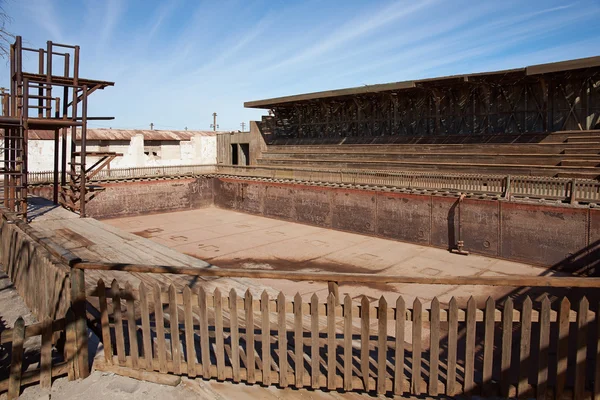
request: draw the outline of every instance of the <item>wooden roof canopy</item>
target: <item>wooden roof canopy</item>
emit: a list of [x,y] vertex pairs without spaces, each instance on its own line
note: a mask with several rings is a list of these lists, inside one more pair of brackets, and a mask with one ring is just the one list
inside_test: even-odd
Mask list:
[[443,84],[465,82],[475,78],[496,75],[516,74],[524,77],[571,70],[591,68],[600,66],[600,56],[583,58],[530,66],[520,68],[462,75],[457,75],[409,81],[405,81],[383,84],[368,85],[350,88],[317,92],[260,100],[245,102],[243,107],[250,108],[269,109],[279,106],[284,106],[290,103],[328,98],[349,96],[373,93],[404,90],[417,87],[421,84]]

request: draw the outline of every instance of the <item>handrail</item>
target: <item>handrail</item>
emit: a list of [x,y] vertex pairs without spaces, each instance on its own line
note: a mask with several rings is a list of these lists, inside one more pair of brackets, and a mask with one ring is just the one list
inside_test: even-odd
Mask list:
[[[178,177],[219,174],[246,177],[332,183],[330,184],[360,185],[393,187],[420,190],[457,191],[478,194],[485,194],[499,196],[509,200],[512,196],[538,198],[563,201],[572,203],[581,202],[600,202],[600,181],[589,179],[578,179],[530,176],[467,174],[437,173],[414,171],[364,170],[331,170],[325,169],[255,166],[209,165],[186,165],[158,166],[101,170],[90,181],[103,181],[160,177]],[[53,171],[29,172],[29,183],[51,183],[53,179]]]
[[501,286],[516,287],[555,287],[600,288],[600,278],[589,277],[555,276],[523,276],[483,277],[461,276],[421,277],[390,275],[378,275],[362,273],[301,272],[295,271],[254,270],[238,269],[223,269],[213,266],[205,268],[177,266],[136,264],[81,261],[71,264],[75,268],[85,270],[95,270],[146,273],[172,274],[189,275],[199,277],[241,278],[264,279],[275,279],[346,283],[394,283],[417,284]]

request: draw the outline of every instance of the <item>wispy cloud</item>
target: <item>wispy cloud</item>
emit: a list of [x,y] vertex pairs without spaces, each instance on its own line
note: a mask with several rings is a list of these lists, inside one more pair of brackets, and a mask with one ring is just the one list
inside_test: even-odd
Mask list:
[[[44,46],[47,39],[81,45],[81,69],[85,77],[116,81],[116,87],[96,92],[90,102],[90,114],[114,115],[117,119],[107,124],[114,127],[147,127],[150,122],[167,127],[209,128],[212,111],[219,114],[219,123],[223,129],[238,129],[240,122],[260,117],[261,111],[243,109],[243,102],[248,100],[359,85],[514,67],[596,54],[600,32],[596,28],[600,7],[597,0],[507,0],[500,2],[423,0],[324,1],[280,2],[257,0],[80,0],[81,7],[63,7],[65,0],[16,0],[5,3],[14,20],[12,28],[34,47]],[[0,79],[6,79],[6,66],[0,65]]]
[[297,54],[271,67],[270,69],[278,69],[292,65],[299,62],[310,61],[347,43],[369,34],[391,23],[407,17],[414,13],[435,3],[438,0],[423,0],[418,2],[396,2],[379,10],[375,13],[371,15],[363,15],[345,24],[340,28],[335,31],[318,44],[311,46]]

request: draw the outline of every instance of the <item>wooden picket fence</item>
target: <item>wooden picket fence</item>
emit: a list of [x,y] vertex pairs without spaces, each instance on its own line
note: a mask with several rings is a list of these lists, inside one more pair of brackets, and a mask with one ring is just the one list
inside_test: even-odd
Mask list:
[[[10,354],[10,367],[6,372],[9,376],[2,376],[0,383],[0,393],[7,391],[7,399],[13,399],[18,398],[22,388],[28,385],[39,383],[42,388],[49,389],[53,378],[68,374],[71,379],[76,372],[74,367],[76,356],[74,324],[67,322],[70,318],[50,319],[29,325],[25,325],[23,318],[19,317],[16,321],[13,328],[2,331],[1,338],[2,351]],[[57,342],[64,341],[59,347]]]
[[446,305],[435,299],[428,304],[418,299],[407,305],[402,295],[389,305],[387,299],[351,298],[347,295],[341,299],[330,293],[325,302],[314,295],[307,302],[298,294],[291,300],[281,293],[273,299],[265,290],[257,299],[251,292],[207,293],[203,288],[178,290],[172,285],[167,289],[142,283],[136,290],[129,284],[122,288],[115,279],[108,289],[100,279],[96,287],[88,290],[88,300],[99,308],[105,362],[137,370],[284,387],[373,392],[391,395],[471,395],[545,398],[551,394],[558,398],[567,395],[576,399],[600,395],[600,320],[584,296],[573,308],[568,298],[551,300],[546,296],[534,302],[528,296],[496,302],[491,298],[479,305],[472,297],[465,306],[453,298]]

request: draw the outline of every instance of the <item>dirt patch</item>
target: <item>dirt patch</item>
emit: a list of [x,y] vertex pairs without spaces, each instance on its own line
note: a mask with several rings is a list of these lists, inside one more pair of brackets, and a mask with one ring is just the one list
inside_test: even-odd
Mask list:
[[163,232],[163,228],[149,228],[144,230],[136,232],[131,232],[134,234],[141,237],[146,238],[150,238],[161,232]]
[[[237,258],[233,259],[219,260],[214,262],[214,265],[224,269],[236,269],[240,268],[244,269],[261,270],[286,271],[319,272],[348,273],[353,273],[378,274],[386,269],[374,269],[347,264],[332,262],[327,262],[316,260],[308,260],[304,261],[277,259],[255,259]],[[381,291],[392,292],[396,291],[394,285],[383,283],[352,283],[350,284],[342,284],[339,286],[366,287]],[[186,253],[188,255],[197,258],[194,254]],[[294,281],[294,279],[288,279]]]

